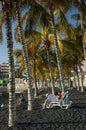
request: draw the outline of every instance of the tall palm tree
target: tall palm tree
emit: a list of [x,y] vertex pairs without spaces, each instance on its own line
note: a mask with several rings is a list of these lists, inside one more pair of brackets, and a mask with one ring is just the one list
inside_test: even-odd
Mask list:
[[[40,24],[44,27],[45,25],[48,26],[50,25],[49,22],[51,18],[51,13],[50,11],[49,12],[50,12],[49,14],[48,12],[48,10],[50,10],[51,10],[51,8],[50,8],[48,4],[48,6],[49,8],[47,11],[42,5],[38,3],[40,1],[32,1],[30,2],[31,1],[27,2],[32,5],[30,6],[29,10],[27,10],[25,15],[24,15],[23,19],[26,18],[26,24],[27,22],[26,29],[26,35],[27,33],[28,28],[29,29],[31,34],[31,28],[34,23],[38,26],[40,20]],[[58,62],[58,66],[59,70],[61,83],[62,83],[63,80],[63,83],[64,84],[64,80],[61,79],[64,79],[61,77],[64,77],[62,73],[63,73],[62,70],[61,62],[62,61]],[[60,5],[60,10],[63,10],[61,11],[65,10],[64,5],[63,7],[64,3],[63,2],[61,3],[60,1],[61,7]],[[60,55],[58,55],[60,51],[59,52],[58,44],[56,44],[57,47],[55,48],[58,48],[56,52],[57,53],[57,57],[59,57],[60,60]],[[58,5],[57,3],[53,11],[53,13],[56,8],[57,4]],[[48,2],[42,1],[46,4]],[[48,3],[50,4],[51,3],[52,5],[52,2],[51,2]],[[55,41],[54,39],[55,43],[57,43],[56,40]],[[33,16],[34,16],[34,20],[33,21]],[[37,28],[35,26],[32,27]],[[57,61],[59,61],[58,58],[57,59]],[[63,86],[65,86],[63,85],[61,85]],[[35,14],[35,17],[34,15]]]
[[[28,23],[28,24],[26,24],[26,26],[27,28],[26,28],[26,33],[25,34],[26,34],[26,38],[29,31],[31,36],[31,31],[30,28],[27,27],[31,27],[32,24],[35,23],[34,25],[37,23],[37,25],[39,20],[37,18],[39,18],[40,17],[40,11],[42,16],[44,16],[44,12],[45,10],[43,10],[43,7],[39,5],[39,4],[35,1],[35,5],[33,1],[31,1],[31,3],[29,2],[31,4],[30,9],[26,11],[26,14],[23,16],[23,20],[26,15],[28,14],[30,16],[26,18],[26,23]],[[34,16],[35,17],[33,21],[33,17],[32,16]],[[44,22],[41,19],[40,21]],[[37,19],[37,21],[35,19]],[[35,16],[34,15],[35,14]],[[27,29],[29,29],[27,30]],[[37,11],[36,11],[37,10]],[[38,16],[38,17],[37,16]],[[35,68],[34,69],[35,69]],[[35,74],[35,73],[34,74]]]
[[54,93],[54,82],[52,74],[52,69],[50,56],[51,48],[51,42],[48,37],[48,35],[47,28],[45,33],[47,34],[45,34],[43,39],[44,45],[44,47],[47,53],[48,66],[49,66],[50,79],[52,91],[53,95]]
[[[66,63],[68,59],[69,63],[68,65],[67,64],[66,66],[68,68],[67,66],[68,66],[70,67],[70,63],[71,63],[71,67],[74,68],[77,68],[78,65],[80,71],[81,67],[80,68],[81,64],[82,60],[83,62],[83,51],[82,42],[82,38],[80,34],[79,35],[79,31],[77,28],[76,31],[77,29],[76,34],[76,40],[74,40],[72,39],[71,41],[67,39],[61,40],[61,41],[64,45],[63,49],[64,47],[62,54],[62,58],[63,56],[62,60],[64,64],[63,66],[65,66],[65,62]],[[81,87],[83,87],[83,79],[81,79]],[[77,72],[78,74],[78,71]]]
[[25,38],[23,34],[23,30],[21,20],[20,16],[21,18],[20,13],[20,3],[22,2],[16,1],[15,2],[16,15],[18,22],[18,27],[19,31],[18,29],[19,33],[20,39],[22,45],[24,58],[26,69],[27,79],[28,93],[28,110],[32,110],[33,107],[32,106],[33,95],[32,88],[32,82],[30,68],[30,64],[28,55],[27,44],[25,44]]
[[11,23],[10,10],[11,10],[9,1],[4,1],[6,2],[2,2],[2,7],[4,15],[4,19],[6,27],[7,44],[8,52],[8,56],[9,70],[9,113],[8,126],[10,127],[15,126],[16,120],[16,113],[15,98],[15,72],[14,61],[13,52],[13,48],[12,33]]
[[60,51],[58,45],[57,37],[55,23],[54,14],[55,10],[56,12],[58,8],[59,9],[63,11],[65,10],[65,7],[68,7],[68,3],[64,1],[59,1],[55,0],[53,3],[53,0],[48,0],[50,1],[46,0],[48,1],[40,0],[37,2],[41,2],[41,5],[42,3],[45,8],[47,5],[47,8],[48,6],[47,11],[49,11],[50,17],[50,19],[49,19],[51,23],[52,27],[52,29],[54,37],[54,43],[56,47],[57,62],[58,66],[59,74],[60,78],[61,86],[62,91],[64,92],[64,77],[62,67],[61,59],[60,55]]
[[[27,44],[28,52],[28,56],[30,60],[31,67],[32,73],[32,77],[34,81],[35,89],[34,95],[37,96],[37,86],[36,71],[36,62],[39,56],[38,57],[37,52],[40,46],[41,41],[41,37],[40,33],[34,30],[32,34],[30,36],[28,33],[28,38],[25,34],[26,39],[26,43],[24,44]],[[20,52],[21,54],[20,50],[16,49],[18,50],[14,50],[14,52],[16,56],[17,59],[22,59],[21,60],[17,60],[21,63],[25,63],[20,61],[23,60],[22,58],[24,57],[22,57],[20,58],[20,54],[21,56]],[[20,68],[24,69],[24,67],[20,67],[19,71],[20,70],[22,69]],[[17,34],[16,39],[19,39],[17,37],[19,36]]]
[[[86,22],[86,12],[85,14],[86,10],[86,4],[85,0],[76,0],[78,1],[72,0],[74,1],[70,1],[73,3],[74,7],[75,7],[79,10],[80,14],[79,12],[79,18],[81,26],[82,39],[83,51],[84,57],[83,64],[85,70],[86,68],[86,45],[84,41],[85,31],[85,27],[84,26]],[[83,92],[83,87],[81,87],[81,91]],[[82,75],[83,75],[81,71],[81,77],[82,79]]]
[[26,42],[28,45],[29,58],[30,58],[32,65],[33,70],[32,68],[33,72],[32,76],[34,80],[35,89],[34,96],[37,96],[37,73],[36,75],[37,71],[36,68],[37,70],[36,63],[39,57],[37,53],[38,49],[39,51],[41,40],[41,36],[39,32],[35,31],[34,31],[30,37],[29,35],[29,39],[28,37]]
[[[81,9],[80,14],[81,25],[82,37],[82,42],[83,46],[84,60],[84,69],[86,69],[86,44],[85,44],[83,39],[84,39],[85,30],[84,27],[85,29],[84,24],[84,17],[86,17],[86,13],[85,15],[86,9],[86,2],[85,4],[84,0],[80,1],[82,0],[78,0],[81,5],[83,4],[85,6],[85,10],[84,13]],[[83,75],[82,71],[80,71],[81,73],[81,79],[82,79],[82,75]],[[82,93],[83,92],[83,88],[82,86],[81,89]],[[78,67],[80,68],[80,66]],[[83,84],[81,85],[83,86]],[[80,69],[80,70],[81,70],[82,69]],[[83,80],[81,80],[81,81],[82,81]]]
[[79,14],[77,15],[76,13],[73,18],[78,18],[76,19],[80,21],[81,29],[82,37],[83,43],[83,47],[84,57],[86,60],[86,48],[83,38],[85,33],[85,29],[86,17],[86,12],[85,14],[86,10],[86,2],[83,0],[79,0],[75,1],[73,0],[72,2],[74,6],[75,7],[79,10]]

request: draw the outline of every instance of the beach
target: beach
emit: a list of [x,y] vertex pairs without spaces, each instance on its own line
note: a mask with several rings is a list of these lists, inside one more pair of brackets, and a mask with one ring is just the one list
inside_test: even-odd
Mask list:
[[[48,109],[42,110],[41,108],[41,104],[43,101],[43,99],[37,98],[34,99],[34,110],[30,111],[27,110],[27,104],[25,105],[21,105],[17,106],[16,110],[17,114],[17,121],[16,126],[17,130],[50,130],[86,130],[86,90],[84,93],[78,92],[75,90],[71,90],[71,95],[70,97],[73,102],[72,107],[68,109],[62,109],[58,108]],[[8,125],[7,127],[8,119],[8,108],[4,109],[1,109],[0,112],[0,129],[3,130],[8,130]],[[8,103],[8,93],[6,93],[1,97],[0,95],[0,97],[4,103]]]

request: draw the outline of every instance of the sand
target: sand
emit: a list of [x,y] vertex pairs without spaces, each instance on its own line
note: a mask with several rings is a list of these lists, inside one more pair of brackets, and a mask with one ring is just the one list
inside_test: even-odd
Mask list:
[[[71,90],[70,94],[70,98],[73,102],[73,103],[70,109],[64,110],[66,109],[53,108],[55,109],[48,109],[42,110],[41,107],[41,103],[43,102],[43,98],[41,99],[38,98],[34,99],[34,110],[30,111],[31,112],[27,111],[27,105],[23,105],[17,106],[16,113],[17,111],[17,122],[16,126],[17,130],[86,130],[86,90],[84,93],[78,92],[75,90]],[[8,130],[8,125],[7,127],[8,121],[8,108],[4,109],[0,109],[0,130]],[[0,96],[0,105],[1,103],[2,102],[6,104],[8,104],[8,94],[6,93],[4,93],[3,96]]]

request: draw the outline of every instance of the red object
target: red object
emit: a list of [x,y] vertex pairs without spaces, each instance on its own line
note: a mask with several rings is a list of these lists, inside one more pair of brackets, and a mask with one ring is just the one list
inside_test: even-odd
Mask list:
[[62,95],[62,92],[59,92],[58,95],[58,99],[61,99]]

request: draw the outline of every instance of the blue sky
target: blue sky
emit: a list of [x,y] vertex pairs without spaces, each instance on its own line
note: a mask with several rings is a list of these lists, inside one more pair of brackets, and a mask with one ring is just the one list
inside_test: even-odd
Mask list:
[[[7,47],[6,35],[5,24],[3,27],[3,32],[4,36],[3,37],[3,41],[0,45],[0,64],[3,63],[7,63],[8,61]],[[73,9],[71,9],[66,15],[68,19],[69,22],[74,25],[77,23],[69,17],[71,16],[69,15],[73,14],[78,13],[78,11]],[[14,38],[13,36],[14,49],[17,48],[21,48],[21,45],[15,42]],[[13,31],[14,29],[14,25],[16,24],[13,24],[12,27]]]
[[[3,34],[4,34],[3,38],[3,42],[1,43],[0,44],[0,64],[3,63],[7,63],[8,61],[7,47],[6,33],[5,24],[3,27]],[[20,44],[15,42],[14,35],[13,36],[13,45],[14,43],[13,47],[14,49],[17,48],[21,48],[21,45]],[[12,28],[14,31],[14,25],[13,23]]]

